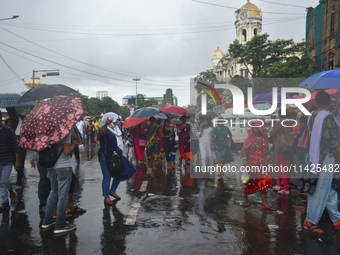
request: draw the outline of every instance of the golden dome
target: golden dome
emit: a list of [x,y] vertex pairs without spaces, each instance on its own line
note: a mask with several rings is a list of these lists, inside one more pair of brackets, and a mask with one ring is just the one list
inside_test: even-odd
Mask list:
[[249,11],[250,15],[256,16],[260,16],[261,14],[261,10],[255,5],[249,2],[251,1],[249,0],[246,1],[248,2],[239,9],[245,9]]
[[214,53],[214,56],[222,56],[223,58],[224,54],[219,48],[218,46],[217,49]]

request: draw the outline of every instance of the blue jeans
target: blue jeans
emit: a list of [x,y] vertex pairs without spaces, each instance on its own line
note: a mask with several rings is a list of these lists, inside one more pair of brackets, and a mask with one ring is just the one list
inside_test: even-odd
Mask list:
[[[109,191],[115,193],[120,181],[115,178],[112,178],[111,176],[108,171],[106,165],[105,159],[105,155],[102,153],[99,159],[100,164],[103,176],[102,185],[102,191],[103,197],[109,197]],[[110,187],[110,183],[111,177],[112,179],[111,188]]]
[[68,204],[68,194],[70,187],[72,176],[72,167],[66,167],[64,168],[52,168],[47,170],[47,176],[50,180],[51,184],[51,190],[47,200],[46,209],[44,220],[45,223],[49,223],[53,220],[53,216],[55,204],[58,198],[57,211],[57,216],[56,227],[62,227],[65,223],[65,217]]
[[12,189],[12,184],[10,180],[10,177],[12,169],[12,165],[0,165],[0,194],[2,201],[2,203],[7,203],[9,202],[8,197],[8,190]]
[[[308,195],[307,214],[306,219],[317,226],[319,222],[325,209],[327,209],[330,218],[332,222],[340,221],[340,213],[337,207],[338,197],[337,193],[335,189],[331,187],[332,184],[333,172],[327,171],[320,171],[319,177],[315,191],[312,195]],[[335,161],[334,157],[328,154],[323,162],[323,166],[331,164],[334,165]]]

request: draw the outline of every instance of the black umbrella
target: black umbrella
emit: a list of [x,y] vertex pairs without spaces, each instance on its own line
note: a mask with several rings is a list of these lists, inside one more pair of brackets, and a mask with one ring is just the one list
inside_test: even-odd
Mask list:
[[65,85],[59,84],[53,84],[51,85],[42,85],[36,88],[31,89],[29,90],[24,94],[22,96],[19,100],[18,103],[22,103],[32,101],[50,98],[57,95],[66,95],[77,92],[73,89]]
[[143,108],[136,110],[131,116],[131,118],[142,118],[147,117],[145,118],[151,117],[160,113],[160,112],[157,108],[151,107],[143,107]]

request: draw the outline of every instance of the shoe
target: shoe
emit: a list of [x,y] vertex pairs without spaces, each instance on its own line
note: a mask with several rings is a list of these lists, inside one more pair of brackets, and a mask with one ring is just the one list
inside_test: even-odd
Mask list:
[[47,229],[54,225],[55,225],[56,221],[55,220],[51,220],[53,221],[49,223],[43,222],[41,226],[42,229]]
[[54,230],[54,234],[61,234],[69,232],[76,229],[76,225],[74,224],[65,223],[62,227],[55,228]]
[[22,186],[16,186],[15,190],[18,191],[22,190]]
[[285,190],[281,190],[277,192],[279,194],[288,196],[290,193],[290,192]]
[[271,188],[275,191],[277,191],[281,190],[281,186],[275,186]]

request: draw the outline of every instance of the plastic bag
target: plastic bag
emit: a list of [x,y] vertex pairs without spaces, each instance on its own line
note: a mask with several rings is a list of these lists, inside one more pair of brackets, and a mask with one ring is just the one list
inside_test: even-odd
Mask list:
[[246,172],[242,172],[241,175],[241,180],[243,184],[246,184],[249,180],[249,174]]

